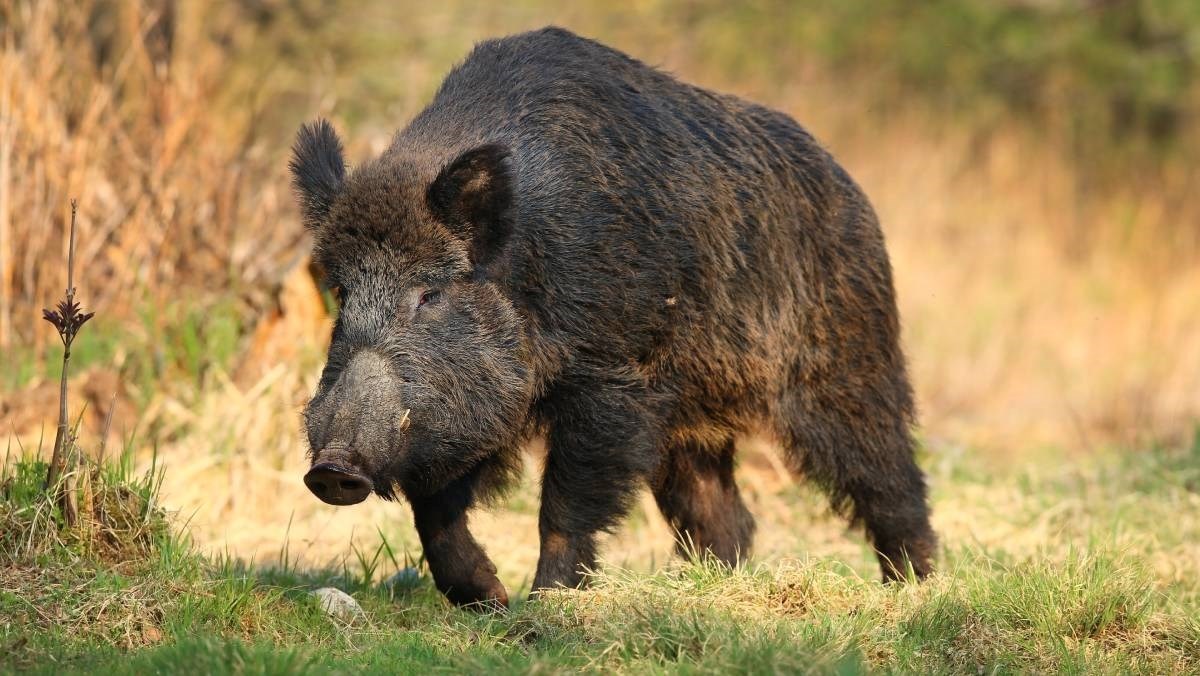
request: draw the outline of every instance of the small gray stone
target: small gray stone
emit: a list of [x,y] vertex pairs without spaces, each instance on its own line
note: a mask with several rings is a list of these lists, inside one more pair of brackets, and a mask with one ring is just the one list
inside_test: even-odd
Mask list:
[[364,612],[355,599],[341,590],[331,587],[325,587],[313,591],[312,595],[316,597],[323,610],[332,617],[348,622],[363,616]]
[[411,567],[406,567],[399,570],[383,582],[384,588],[395,592],[399,592],[411,590],[421,585],[423,577],[421,573],[418,569]]

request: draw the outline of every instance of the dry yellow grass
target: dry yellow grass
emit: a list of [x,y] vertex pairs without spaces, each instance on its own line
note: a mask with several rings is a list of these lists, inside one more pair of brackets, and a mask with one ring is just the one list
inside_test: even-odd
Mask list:
[[162,26],[168,2],[8,2],[0,3],[0,237],[0,350],[50,340],[53,331],[37,319],[46,300],[62,293],[55,266],[65,252],[68,198],[79,198],[80,280],[86,303],[104,317],[133,318],[137,303],[161,306],[186,292],[194,300],[228,291],[230,274],[248,288],[269,284],[283,250],[296,246],[299,229],[246,226],[274,222],[289,196],[285,186],[267,182],[262,148],[249,142],[246,115],[216,115],[213,106],[230,63],[217,38],[229,31],[230,12],[201,2],[173,2],[177,15],[166,39]]
[[[416,555],[420,549],[407,505],[373,499],[352,508],[334,508],[312,498],[299,480],[306,468],[296,419],[305,385],[280,366],[244,392],[227,380],[209,389],[209,395],[185,409],[176,402],[164,402],[155,413],[167,425],[158,458],[165,465],[164,500],[182,514],[195,541],[214,553],[228,552],[263,562],[277,561],[283,549],[300,565],[329,565],[351,555],[351,545],[372,552],[382,533],[396,550]],[[1071,550],[1086,551],[1094,542],[1140,554],[1161,585],[1184,583],[1200,574],[1200,494],[1171,488],[1152,500],[1122,484],[1112,485],[1112,473],[1121,471],[1091,457],[1076,464],[1063,455],[1020,455],[1028,470],[1008,467],[991,480],[981,468],[989,463],[962,449],[946,448],[934,452],[926,462],[934,489],[934,524],[948,549],[976,548],[1012,556],[1048,556],[1058,561]],[[877,573],[874,558],[858,533],[849,532],[841,520],[829,514],[821,494],[798,482],[783,469],[775,447],[768,439],[743,439],[739,481],[748,504],[758,520],[755,559],[774,561],[812,556],[836,558],[870,579]],[[540,448],[528,454],[524,480],[505,505],[473,516],[473,530],[497,561],[503,581],[514,587],[528,584],[538,552],[536,517]],[[652,570],[672,558],[672,535],[647,493],[643,495],[626,525],[603,545],[607,562],[637,570]]]
[[[968,123],[950,126],[918,105],[883,121],[863,113],[866,99],[853,84],[833,81],[809,64],[795,63],[794,79],[782,84],[717,69],[705,55],[704,26],[663,3],[643,3],[623,15],[597,5],[482,9],[473,3],[450,2],[405,20],[405,33],[437,40],[379,44],[377,59],[396,63],[381,79],[404,81],[396,101],[374,103],[389,113],[350,124],[339,116],[339,96],[358,95],[352,71],[329,64],[292,89],[311,100],[311,112],[331,112],[342,128],[353,127],[355,160],[384,145],[391,131],[418,109],[445,69],[475,39],[555,22],[601,38],[699,84],[739,93],[788,111],[828,145],[872,196],[889,240],[931,466],[970,450],[999,465],[1052,446],[1073,454],[1183,437],[1200,415],[1200,234],[1177,222],[1198,217],[1200,204],[1185,175],[1167,175],[1157,191],[1088,191],[1055,142],[1014,124],[982,134]],[[119,15],[114,66],[93,79],[80,66],[88,45],[72,43],[82,20],[54,3],[17,3],[20,30],[5,38],[0,74],[0,346],[33,337],[32,312],[58,293],[58,277],[43,272],[41,258],[58,259],[67,196],[80,197],[84,302],[101,313],[121,316],[139,293],[156,304],[230,275],[256,293],[273,284],[275,271],[303,248],[283,172],[287,133],[274,133],[247,144],[249,104],[224,101],[247,80],[210,36],[228,18],[198,2],[180,1],[180,34],[168,68],[136,36],[151,30],[156,15],[134,3]],[[162,382],[138,428],[144,463],[155,450],[166,471],[163,498],[189,521],[194,538],[205,547],[257,559],[274,559],[288,537],[290,552],[312,562],[343,556],[351,539],[370,547],[380,527],[401,546],[416,548],[406,507],[373,501],[352,509],[331,509],[310,497],[300,480],[305,464],[298,412],[316,382],[324,337],[316,321],[285,351],[257,350],[254,368],[237,378],[210,372],[200,389]],[[809,551],[841,557],[869,571],[870,554],[834,520],[823,517],[815,495],[797,501],[792,480],[775,469],[770,442],[753,441],[740,474],[760,526],[760,551],[768,557]],[[999,513],[1011,489],[997,485],[939,494],[934,518],[947,543],[1020,541],[1030,550],[1055,534],[1051,520],[1014,525]],[[535,555],[536,455],[514,508],[476,517],[476,529],[512,585],[531,572]],[[630,526],[612,540],[605,555],[636,567],[664,561],[671,549],[669,532],[646,500]],[[397,20],[382,3],[362,12],[359,22]],[[36,446],[37,430],[17,430],[25,447]],[[342,21],[330,29],[337,36],[355,26]],[[1178,556],[1199,552],[1171,549],[1165,567]]]

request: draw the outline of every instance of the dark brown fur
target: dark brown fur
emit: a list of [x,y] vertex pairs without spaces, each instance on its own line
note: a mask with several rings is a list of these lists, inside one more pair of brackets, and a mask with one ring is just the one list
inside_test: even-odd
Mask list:
[[734,435],[764,426],[780,438],[793,469],[827,489],[834,508],[866,526],[887,579],[896,579],[910,563],[918,578],[930,573],[936,539],[929,525],[924,478],[913,459],[913,400],[902,355],[890,267],[876,216],[858,186],[802,128],[784,114],[685,84],[612,50],[557,28],[483,43],[449,75],[432,103],[395,140],[383,155],[346,175],[338,139],[324,122],[301,130],[292,169],[319,260],[342,293],[342,306],[322,383],[305,413],[313,459],[364,477],[386,498],[398,488],[410,499],[435,582],[456,603],[507,601],[493,565],[467,530],[467,511],[513,478],[522,440],[541,432],[548,442],[540,518],[542,549],[533,588],[580,584],[582,569],[596,563],[595,534],[618,525],[638,487],[649,483],[667,519],[689,543],[730,563],[749,554],[754,527],[733,480]]

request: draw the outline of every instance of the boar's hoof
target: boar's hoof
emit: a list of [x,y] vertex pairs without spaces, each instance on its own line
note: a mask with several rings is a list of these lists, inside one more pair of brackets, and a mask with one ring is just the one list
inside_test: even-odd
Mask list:
[[485,589],[473,590],[464,594],[451,594],[451,601],[456,605],[464,609],[482,613],[504,612],[508,609],[509,601],[506,589],[497,580],[492,585]]
[[312,467],[304,478],[304,482],[311,492],[324,502],[334,505],[348,505],[360,503],[365,500],[372,490],[373,486],[370,479],[356,471],[337,466],[331,463],[321,463]]
[[451,583],[439,582],[437,585],[440,591],[455,605],[465,609],[483,613],[492,612],[502,612],[508,609],[509,599],[506,589],[493,572],[485,570],[476,570],[471,578],[459,580]]

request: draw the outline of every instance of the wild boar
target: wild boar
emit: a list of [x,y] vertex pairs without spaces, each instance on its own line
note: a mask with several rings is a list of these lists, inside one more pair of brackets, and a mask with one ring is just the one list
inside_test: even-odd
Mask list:
[[304,417],[313,464],[304,481],[326,503],[353,504],[373,493],[408,498],[435,584],[455,604],[507,604],[507,592],[467,525],[471,506],[493,498],[519,473],[521,445],[535,434],[547,438],[539,521],[541,550],[533,587],[576,586],[596,560],[596,535],[618,525],[639,488],[648,485],[681,539],[731,564],[748,554],[755,525],[734,483],[734,437],[753,428],[776,434],[793,469],[828,490],[834,509],[865,526],[887,580],[930,573],[936,540],[929,522],[925,478],[914,460],[914,404],[902,350],[890,263],[876,216],[859,186],[805,130],[784,113],[689,85],[608,47],[555,27],[481,43],[447,76],[431,103],[378,156],[347,173],[341,141],[324,120],[301,128],[290,167],[316,257],[340,300],[326,367]]

